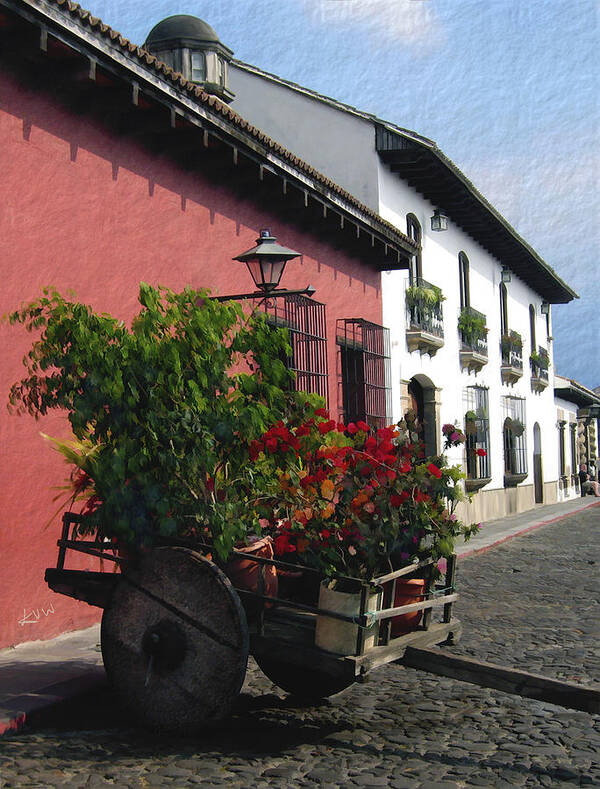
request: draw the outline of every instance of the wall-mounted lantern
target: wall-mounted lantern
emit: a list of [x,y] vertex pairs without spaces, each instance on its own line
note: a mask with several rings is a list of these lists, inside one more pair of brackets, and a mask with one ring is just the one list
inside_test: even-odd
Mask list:
[[432,217],[431,218],[431,227],[432,231],[440,232],[448,230],[448,217],[444,212],[439,209],[435,209]]
[[276,238],[271,235],[269,229],[262,229],[256,242],[256,246],[232,259],[246,264],[257,288],[263,292],[270,292],[278,286],[287,262],[294,258],[298,257],[302,254],[276,243]]
[[541,314],[545,315],[549,315],[550,313],[550,304],[545,301],[541,303],[540,310]]
[[501,282],[506,284],[510,283],[512,278],[512,274],[510,269],[504,266],[501,271]]
[[312,296],[316,290],[310,285],[301,290],[277,290],[287,262],[302,255],[300,253],[276,243],[276,239],[268,229],[262,229],[259,236],[256,240],[256,246],[236,256],[232,259],[246,264],[258,291],[251,293],[212,297],[217,301],[238,300],[268,297],[272,298],[288,295],[305,295]]

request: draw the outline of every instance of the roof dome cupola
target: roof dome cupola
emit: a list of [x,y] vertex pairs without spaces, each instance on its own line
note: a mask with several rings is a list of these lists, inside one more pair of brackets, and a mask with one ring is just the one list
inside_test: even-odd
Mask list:
[[221,43],[212,27],[199,18],[189,15],[174,15],[163,20],[152,28],[144,44],[145,48],[188,80],[201,86],[206,92],[214,95],[228,103],[235,97],[229,89],[229,65],[234,52]]

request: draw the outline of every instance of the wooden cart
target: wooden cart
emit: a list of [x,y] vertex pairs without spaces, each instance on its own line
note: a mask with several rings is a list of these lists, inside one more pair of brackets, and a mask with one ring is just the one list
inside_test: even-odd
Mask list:
[[[230,713],[244,681],[249,653],[253,655],[262,671],[281,689],[312,700],[331,696],[366,678],[371,670],[390,663],[398,663],[591,712],[600,712],[600,691],[449,655],[431,647],[455,643],[461,635],[461,623],[453,617],[455,566],[455,557],[448,560],[443,583],[432,583],[432,561],[424,561],[361,584],[360,605],[357,614],[348,615],[295,600],[265,595],[265,569],[273,565],[283,572],[298,568],[276,560],[252,556],[259,569],[257,591],[234,587],[222,569],[208,557],[207,546],[178,539],[152,548],[132,560],[119,555],[110,542],[77,538],[76,533],[81,516],[65,512],[56,568],[47,569],[45,579],[52,590],[103,608],[101,635],[103,660],[109,680],[131,713],[141,722],[155,728],[189,731],[222,719]],[[315,627],[320,617],[341,621],[356,629],[356,642],[348,654],[335,654],[315,646]],[[424,600],[393,608],[397,580],[417,570],[427,578]],[[65,569],[67,551],[83,552],[119,566],[120,572],[99,572]],[[414,631],[392,636],[392,619],[416,611],[422,612],[421,622]],[[369,591],[374,587],[381,590],[381,607],[369,611]],[[376,639],[364,637],[377,629]]]

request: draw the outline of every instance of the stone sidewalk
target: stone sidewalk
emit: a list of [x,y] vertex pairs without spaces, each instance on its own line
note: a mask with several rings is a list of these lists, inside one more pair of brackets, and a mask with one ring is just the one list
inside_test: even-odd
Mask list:
[[[63,704],[106,681],[100,651],[100,627],[96,625],[84,630],[64,634],[53,640],[30,642],[0,651],[0,736],[8,732],[16,731],[50,708]],[[588,508],[600,505],[600,500],[586,497],[546,506],[540,506],[527,512],[483,524],[480,534],[456,551],[459,557],[465,558],[557,520],[562,519]]]

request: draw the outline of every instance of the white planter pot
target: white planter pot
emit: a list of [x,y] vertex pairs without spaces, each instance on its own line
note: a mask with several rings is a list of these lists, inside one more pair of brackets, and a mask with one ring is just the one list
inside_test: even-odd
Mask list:
[[[356,654],[356,649],[358,630],[358,625],[322,615],[318,615],[315,634],[315,642],[316,646],[326,651],[342,655]],[[350,616],[359,615],[360,611],[360,592],[354,593],[342,592],[331,589],[323,582],[320,587],[319,602],[319,608]],[[365,630],[365,650],[376,644],[379,630],[379,622],[375,623]],[[375,611],[380,609],[381,592],[374,592],[368,596],[367,611]]]

